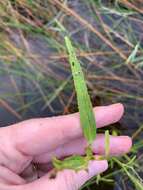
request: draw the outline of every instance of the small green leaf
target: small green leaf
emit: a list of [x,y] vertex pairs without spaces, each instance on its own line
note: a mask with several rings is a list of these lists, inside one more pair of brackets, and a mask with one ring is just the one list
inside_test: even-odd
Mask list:
[[81,169],[86,170],[88,169],[88,162],[90,162],[86,159],[87,158],[79,155],[75,155],[64,159],[65,160],[58,160],[55,156],[52,160],[52,162],[57,171],[59,171],[65,169],[71,169],[76,171],[83,170]]

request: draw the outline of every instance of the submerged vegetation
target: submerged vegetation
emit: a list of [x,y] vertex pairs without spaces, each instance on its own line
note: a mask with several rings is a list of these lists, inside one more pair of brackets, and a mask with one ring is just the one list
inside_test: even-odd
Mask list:
[[[126,134],[132,136],[134,143],[133,147],[130,153],[120,158],[109,158],[110,170],[103,175],[95,177],[84,185],[83,189],[87,190],[96,189],[108,189],[135,189],[139,190],[143,188],[141,177],[143,173],[143,72],[143,43],[142,39],[143,27],[143,4],[142,0],[78,0],[67,0],[63,1],[57,0],[0,0],[0,77],[1,81],[0,92],[0,108],[2,121],[1,126],[32,117],[52,115],[66,114],[77,111],[76,101],[68,58],[65,45],[63,39],[58,23],[67,30],[77,50],[77,55],[82,65],[89,91],[92,98],[92,102],[94,106],[103,105],[121,101],[126,106],[125,115],[121,122],[111,127],[111,133]],[[109,154],[107,149],[107,155]]]

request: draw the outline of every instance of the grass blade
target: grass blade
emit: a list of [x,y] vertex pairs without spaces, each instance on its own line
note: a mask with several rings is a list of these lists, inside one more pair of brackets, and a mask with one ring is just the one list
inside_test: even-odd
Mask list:
[[72,74],[74,82],[77,98],[78,107],[80,115],[80,120],[84,135],[89,145],[91,145],[94,140],[95,140],[96,136],[96,126],[95,119],[94,115],[90,98],[88,92],[82,69],[78,60],[76,56],[76,54],[69,37],[67,35],[65,38],[65,41],[69,57],[70,67],[71,65]]

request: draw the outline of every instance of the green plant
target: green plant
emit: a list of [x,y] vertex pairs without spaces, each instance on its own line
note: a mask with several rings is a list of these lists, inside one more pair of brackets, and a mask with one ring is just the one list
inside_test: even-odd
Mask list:
[[79,62],[76,56],[76,54],[71,42],[70,38],[67,36],[65,36],[65,42],[67,49],[69,57],[69,60],[70,64],[76,92],[77,98],[78,110],[79,110],[81,126],[83,131],[84,136],[87,141],[87,147],[86,156],[83,157],[78,155],[72,156],[61,161],[54,157],[52,161],[54,166],[57,170],[66,169],[64,168],[72,169],[76,171],[83,169],[87,170],[89,161],[94,158],[92,151],[92,144],[96,137],[96,124],[91,101],[88,92],[86,84],[84,77],[84,75]]

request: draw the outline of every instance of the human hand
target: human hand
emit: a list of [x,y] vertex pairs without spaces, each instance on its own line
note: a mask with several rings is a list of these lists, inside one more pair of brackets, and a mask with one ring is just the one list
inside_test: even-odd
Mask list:
[[[40,190],[38,189],[47,190],[56,190],[60,189],[65,190],[76,190],[80,187],[93,176],[103,172],[107,169],[108,165],[107,160],[98,160],[90,161],[88,169],[88,172],[82,170],[78,172],[67,169],[59,172],[54,180],[50,178],[52,166],[51,165],[51,159],[54,155],[59,158],[65,157],[72,154],[83,154],[86,146],[86,142],[82,135],[82,130],[80,126],[79,113],[74,114],[49,118],[32,119],[0,129],[0,190]],[[120,104],[114,104],[112,105],[93,108],[96,114],[96,122],[98,128],[117,122],[123,114],[123,106]],[[119,137],[110,136],[110,155],[119,155],[128,152],[132,144],[132,142],[130,138],[126,136],[117,136]],[[98,134],[93,146],[93,152],[97,155],[103,155],[105,151],[104,146],[104,134]],[[38,163],[36,171],[32,163]]]

